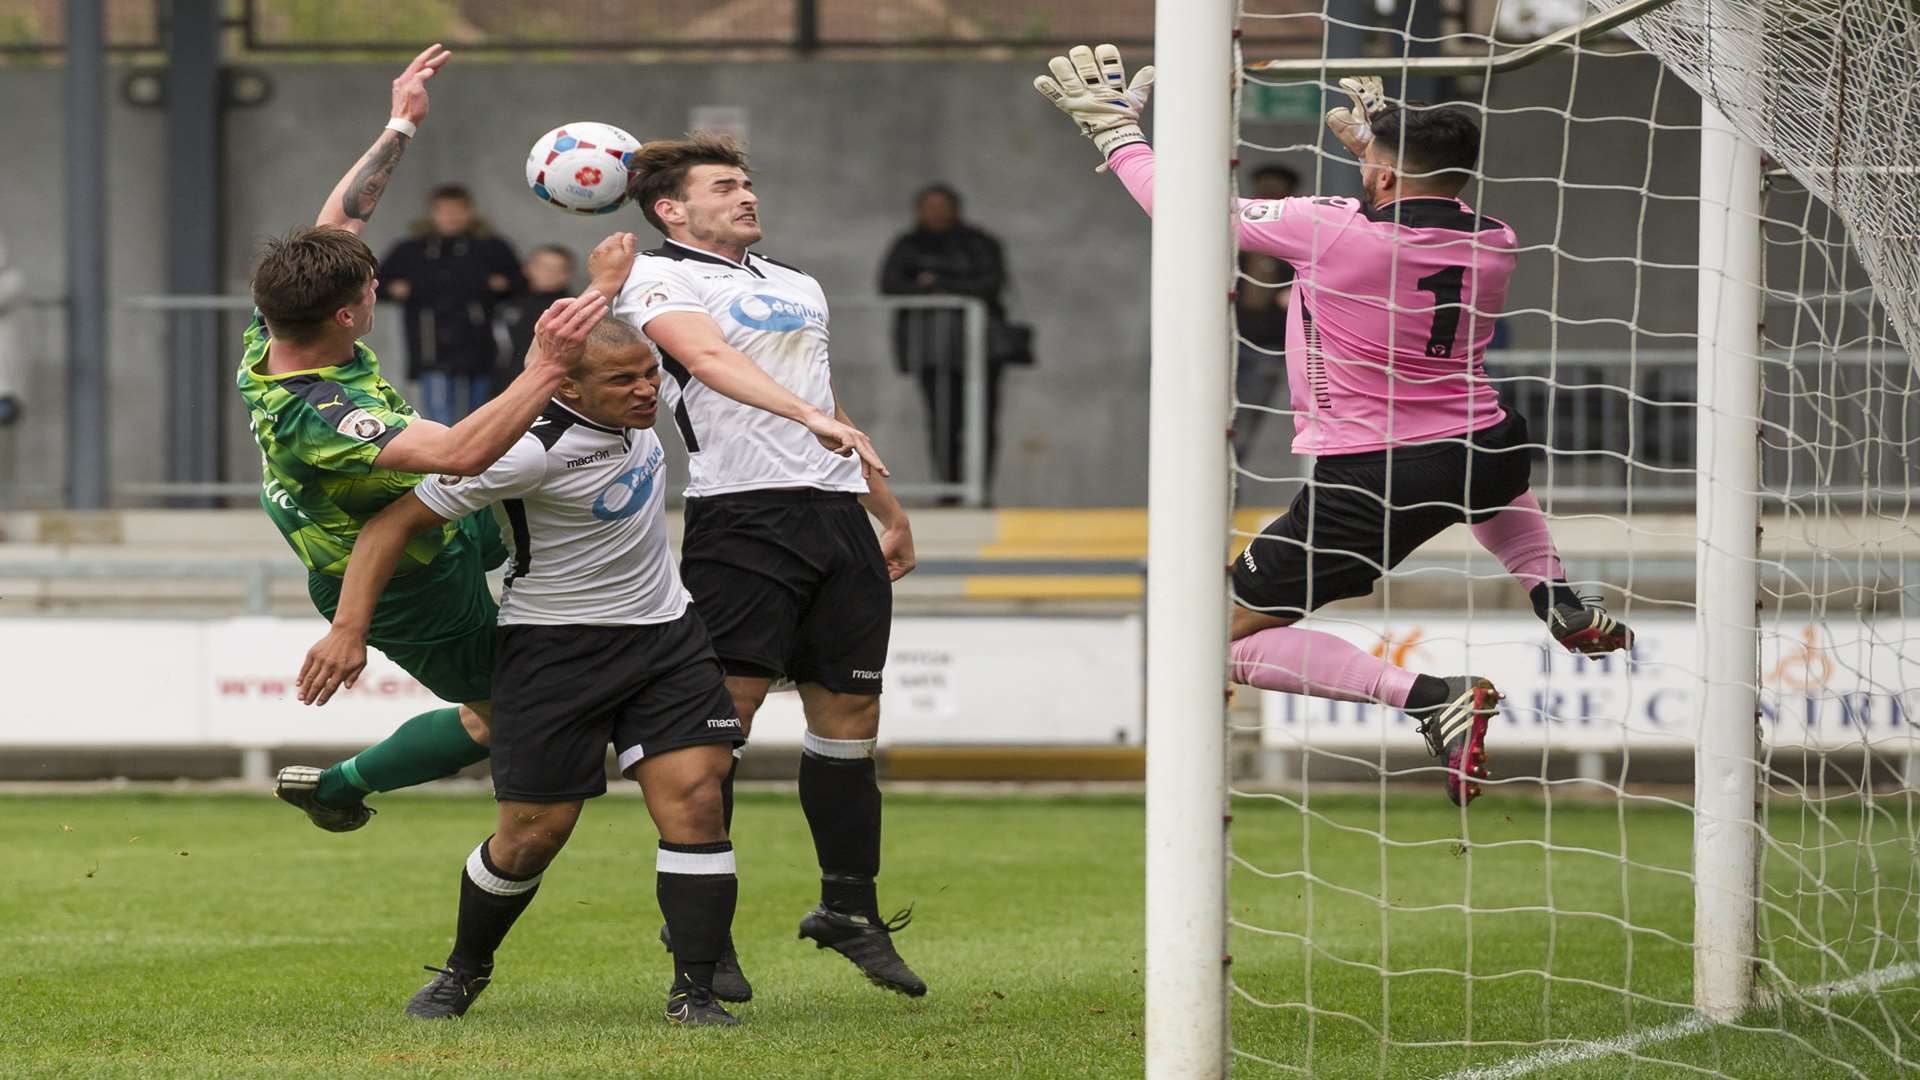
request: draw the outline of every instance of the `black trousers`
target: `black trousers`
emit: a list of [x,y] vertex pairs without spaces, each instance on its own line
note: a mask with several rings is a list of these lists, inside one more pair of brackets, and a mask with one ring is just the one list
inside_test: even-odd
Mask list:
[[[929,451],[935,479],[957,484],[963,478],[966,455],[966,375],[963,363],[923,365],[915,372],[928,412]],[[984,421],[987,445],[985,486],[990,495],[996,464],[999,436],[999,410],[1001,366],[989,363],[987,367]]]

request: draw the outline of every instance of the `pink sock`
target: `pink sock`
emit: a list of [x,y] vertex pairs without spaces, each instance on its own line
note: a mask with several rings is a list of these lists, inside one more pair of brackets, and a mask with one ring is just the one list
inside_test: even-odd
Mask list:
[[1272,690],[1347,701],[1380,702],[1394,707],[1404,707],[1418,674],[1382,661],[1333,635],[1294,627],[1279,627],[1263,630],[1234,641],[1231,646],[1231,677],[1235,682]]
[[1501,560],[1507,571],[1529,590],[1541,584],[1564,580],[1565,574],[1546,524],[1543,511],[1532,492],[1528,491],[1517,498],[1506,508],[1481,523],[1472,526],[1472,533],[1481,546]]

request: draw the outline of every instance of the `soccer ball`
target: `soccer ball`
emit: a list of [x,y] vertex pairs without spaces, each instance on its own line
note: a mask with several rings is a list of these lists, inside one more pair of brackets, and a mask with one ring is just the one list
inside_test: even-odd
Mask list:
[[629,163],[642,144],[631,135],[618,127],[598,122],[576,122],[563,125],[542,136],[533,146],[526,162],[526,179],[534,195],[549,205],[565,211],[584,214],[606,214],[618,209],[625,202]]

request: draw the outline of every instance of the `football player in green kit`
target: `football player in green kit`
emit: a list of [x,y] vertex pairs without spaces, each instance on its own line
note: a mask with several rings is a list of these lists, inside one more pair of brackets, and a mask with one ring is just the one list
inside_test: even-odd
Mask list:
[[[377,260],[360,236],[428,107],[427,83],[452,55],[437,44],[422,52],[392,84],[392,109],[387,127],[330,193],[314,225],[267,242],[255,266],[250,287],[257,312],[245,335],[245,356],[236,377],[263,460],[262,506],[309,570],[309,593],[320,615],[332,619],[350,552],[362,524],[429,475],[472,476],[485,471],[533,425],[609,305],[599,289],[556,303],[540,318],[523,373],[494,400],[451,428],[421,418],[381,373],[374,353],[358,340],[372,328]],[[275,792],[330,832],[357,829],[372,815],[364,796],[445,777],[485,759],[497,608],[484,574],[506,558],[493,518],[476,514],[414,539],[377,606],[368,640],[450,706],[413,716],[384,741],[326,769],[293,765],[280,772]]]

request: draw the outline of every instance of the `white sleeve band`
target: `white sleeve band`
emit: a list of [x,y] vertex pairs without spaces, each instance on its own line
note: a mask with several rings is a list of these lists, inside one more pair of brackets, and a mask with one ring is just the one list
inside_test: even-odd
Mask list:
[[417,133],[417,125],[401,117],[391,117],[385,126],[389,130],[396,131],[410,138],[414,137]]

